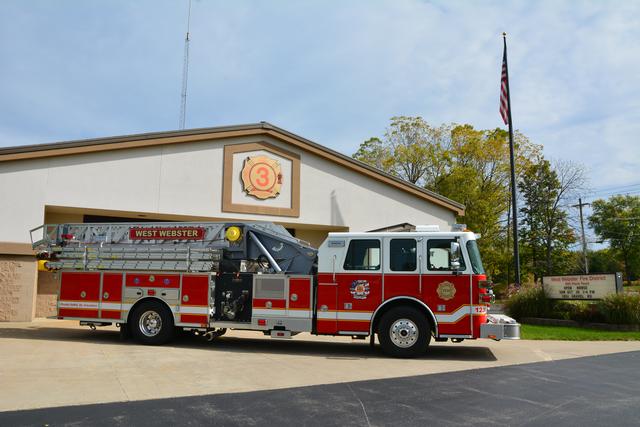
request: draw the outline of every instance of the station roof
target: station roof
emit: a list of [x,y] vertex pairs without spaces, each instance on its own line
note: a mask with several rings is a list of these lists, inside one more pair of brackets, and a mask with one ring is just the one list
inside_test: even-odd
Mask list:
[[336,151],[278,127],[266,122],[259,123],[181,130],[158,132],[99,138],[0,148],[0,163],[4,162],[43,158],[126,149],[174,144],[258,135],[267,135],[302,150],[309,152],[374,179],[450,210],[459,215],[464,215],[465,206],[436,193],[410,183]]

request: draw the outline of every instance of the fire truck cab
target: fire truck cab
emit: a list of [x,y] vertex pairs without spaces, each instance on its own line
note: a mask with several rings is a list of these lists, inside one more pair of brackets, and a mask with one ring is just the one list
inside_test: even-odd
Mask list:
[[60,282],[56,318],[77,320],[91,327],[117,324],[122,332],[145,344],[163,344],[172,338],[177,328],[194,331],[212,340],[230,329],[256,330],[276,338],[288,338],[301,332],[322,335],[339,335],[373,339],[377,335],[382,348],[387,354],[398,357],[415,357],[426,350],[432,338],[438,341],[487,338],[498,339],[519,339],[519,325],[508,317],[487,314],[493,295],[484,271],[474,233],[462,230],[442,232],[435,226],[420,226],[413,232],[357,233],[331,233],[318,250],[290,235],[283,227],[268,223],[119,223],[115,224],[61,224],[45,225],[32,230],[32,244],[39,252],[41,269],[57,272]]
[[[488,307],[494,298],[482,264],[475,234],[467,231],[440,232],[436,226],[418,226],[415,232],[359,233],[331,233],[320,248],[318,270],[318,310],[317,333],[351,335],[377,335],[382,347],[395,356],[412,354],[415,348],[425,348],[433,336],[437,341],[470,339],[483,337],[502,338],[518,338],[515,322],[504,323],[504,317],[500,326],[495,322],[488,323]],[[504,325],[512,325],[506,335]],[[497,334],[492,333],[491,328],[502,330]]]

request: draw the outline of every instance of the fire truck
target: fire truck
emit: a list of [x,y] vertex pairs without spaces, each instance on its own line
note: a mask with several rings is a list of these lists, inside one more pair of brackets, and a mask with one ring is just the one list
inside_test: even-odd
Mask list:
[[441,232],[437,226],[419,226],[412,232],[332,232],[318,249],[292,236],[283,226],[264,222],[204,222],[200,223],[116,223],[46,224],[31,230],[32,245],[37,251],[40,270],[53,271],[60,282],[56,319],[72,319],[92,328],[116,324],[122,333],[143,344],[158,345],[169,342],[179,330],[191,331],[212,341],[230,329],[255,330],[275,338],[289,338],[302,332],[318,335],[346,336],[374,341],[376,334],[384,352],[394,357],[414,357],[426,351],[431,340],[460,342],[465,339],[489,338],[495,340],[519,338],[519,324],[506,316],[487,313],[494,294],[484,271],[474,233],[458,229]]

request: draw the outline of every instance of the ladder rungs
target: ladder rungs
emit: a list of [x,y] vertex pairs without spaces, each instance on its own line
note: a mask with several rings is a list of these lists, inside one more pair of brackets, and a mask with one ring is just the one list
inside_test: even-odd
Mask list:
[[183,261],[170,262],[164,261],[119,261],[99,262],[95,260],[87,263],[86,269],[82,261],[66,261],[50,262],[50,266],[55,269],[85,270],[147,270],[170,271],[196,271],[209,272],[218,270],[218,264],[213,262],[206,262],[198,261],[190,263],[188,270],[187,263]]
[[[86,259],[91,260],[97,259],[100,260],[120,260],[118,259],[132,260],[187,260],[187,255],[185,254],[164,254],[160,253],[156,254],[132,253],[111,254],[105,253],[98,254],[88,253]],[[188,259],[192,261],[206,260],[211,261],[219,261],[221,258],[220,254],[191,254]],[[58,259],[84,259],[84,254],[80,253],[63,253],[57,256]]]

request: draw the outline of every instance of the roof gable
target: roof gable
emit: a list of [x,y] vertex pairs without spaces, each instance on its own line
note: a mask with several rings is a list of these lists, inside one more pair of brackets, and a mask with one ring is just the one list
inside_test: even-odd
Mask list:
[[245,136],[267,135],[303,150],[314,154],[389,185],[452,211],[458,215],[464,215],[464,205],[436,193],[414,185],[357,160],[280,128],[265,122],[251,124],[183,130],[101,138],[22,146],[4,148],[0,148],[0,163],[4,162],[31,159],[42,158],[144,147],[223,139]]

